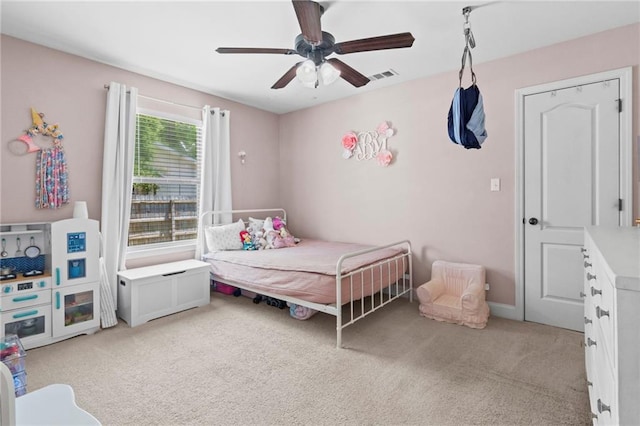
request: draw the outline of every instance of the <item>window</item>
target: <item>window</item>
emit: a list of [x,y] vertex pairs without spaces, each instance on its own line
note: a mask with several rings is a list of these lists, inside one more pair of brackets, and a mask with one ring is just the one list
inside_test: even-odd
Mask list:
[[202,135],[202,123],[195,120],[139,109],[137,114],[131,212],[128,243],[129,247],[142,246],[149,248],[163,247],[181,244],[186,240],[196,240],[198,221],[198,197],[200,185],[200,170]]

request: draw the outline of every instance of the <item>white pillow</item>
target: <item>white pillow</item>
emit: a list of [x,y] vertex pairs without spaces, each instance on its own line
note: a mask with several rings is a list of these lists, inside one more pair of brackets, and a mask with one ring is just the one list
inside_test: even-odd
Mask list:
[[252,217],[249,217],[248,220],[249,223],[247,229],[251,234],[253,234],[262,230],[264,226],[264,220],[260,219],[256,219]]
[[242,250],[243,246],[239,233],[245,229],[244,223],[242,219],[239,219],[238,222],[226,225],[212,226],[205,228],[205,235],[207,246],[209,251],[232,250]]

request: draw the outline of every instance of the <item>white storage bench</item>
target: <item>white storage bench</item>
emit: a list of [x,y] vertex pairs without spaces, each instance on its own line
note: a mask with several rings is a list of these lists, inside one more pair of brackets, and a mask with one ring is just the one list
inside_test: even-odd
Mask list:
[[196,260],[186,260],[121,271],[118,275],[118,316],[133,327],[154,319],[188,309],[210,304],[209,267],[207,263]]

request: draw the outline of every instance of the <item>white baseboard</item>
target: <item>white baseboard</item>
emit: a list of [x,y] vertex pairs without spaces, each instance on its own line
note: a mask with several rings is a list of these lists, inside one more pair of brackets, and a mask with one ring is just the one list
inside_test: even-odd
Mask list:
[[522,321],[522,318],[519,318],[517,314],[516,307],[513,305],[501,304],[503,303],[488,302],[492,316],[515,320]]

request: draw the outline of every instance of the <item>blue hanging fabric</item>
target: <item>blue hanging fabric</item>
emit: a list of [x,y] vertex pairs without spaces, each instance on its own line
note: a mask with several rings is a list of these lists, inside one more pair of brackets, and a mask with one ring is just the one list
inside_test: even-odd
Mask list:
[[[487,132],[485,128],[485,116],[482,96],[476,82],[476,76],[472,67],[472,57],[470,49],[475,47],[475,41],[468,23],[469,8],[462,9],[466,19],[464,30],[466,42],[462,57],[462,64],[459,74],[459,86],[456,90],[448,114],[448,131],[450,139],[455,143],[463,146],[467,149],[480,149],[482,144],[487,137]],[[469,61],[472,80],[472,85],[465,90],[462,86],[462,79],[467,55],[469,57]]]

